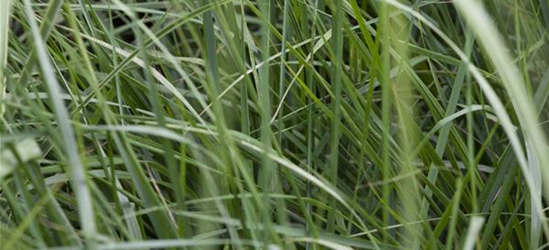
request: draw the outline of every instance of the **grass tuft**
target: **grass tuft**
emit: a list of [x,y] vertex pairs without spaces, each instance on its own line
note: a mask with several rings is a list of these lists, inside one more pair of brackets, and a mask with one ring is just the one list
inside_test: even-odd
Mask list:
[[549,131],[549,7],[544,0],[480,0],[438,1],[277,0],[127,1],[88,0],[16,1],[0,1],[0,235],[1,249],[483,249],[546,249],[549,245],[549,147],[547,135]]

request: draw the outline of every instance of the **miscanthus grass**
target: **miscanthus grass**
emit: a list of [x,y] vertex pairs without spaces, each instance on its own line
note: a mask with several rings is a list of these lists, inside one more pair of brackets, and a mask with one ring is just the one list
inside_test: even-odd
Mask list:
[[456,0],[452,1],[344,0],[48,0],[2,0],[0,10],[0,249],[465,249],[549,249],[549,107],[549,3],[542,0]]

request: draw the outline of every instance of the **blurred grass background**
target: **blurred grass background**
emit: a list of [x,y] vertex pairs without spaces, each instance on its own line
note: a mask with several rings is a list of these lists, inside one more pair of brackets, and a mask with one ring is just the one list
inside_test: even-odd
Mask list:
[[544,0],[457,0],[453,1],[339,0],[2,0],[0,10],[0,249],[453,249],[548,249],[549,245],[549,149],[547,142],[549,111],[549,3]]

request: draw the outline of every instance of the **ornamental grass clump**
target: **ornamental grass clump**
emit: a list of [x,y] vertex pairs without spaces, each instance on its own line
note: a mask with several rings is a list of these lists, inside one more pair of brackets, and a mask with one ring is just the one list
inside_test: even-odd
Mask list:
[[0,249],[485,249],[549,249],[549,3],[539,0],[455,0],[451,1],[347,0],[131,0],[2,0],[0,4]]

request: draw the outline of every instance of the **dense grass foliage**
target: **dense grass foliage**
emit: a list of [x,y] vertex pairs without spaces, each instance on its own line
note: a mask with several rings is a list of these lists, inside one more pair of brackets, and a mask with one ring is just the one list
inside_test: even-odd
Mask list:
[[0,7],[0,249],[479,249],[549,249],[549,147],[547,141],[549,110],[549,3],[544,0],[457,0],[453,1],[335,0],[1,0]]

